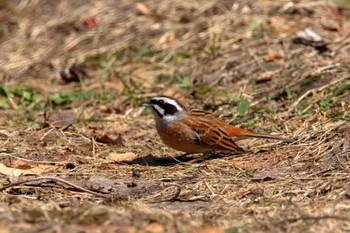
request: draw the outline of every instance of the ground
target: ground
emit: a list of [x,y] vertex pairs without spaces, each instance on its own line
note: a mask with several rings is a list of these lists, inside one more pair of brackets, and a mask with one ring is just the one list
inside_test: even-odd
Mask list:
[[[349,122],[350,118],[350,10],[322,1],[214,0],[136,1],[130,0],[78,1],[0,1],[0,177],[2,185],[0,196],[1,232],[288,232],[350,232],[350,194],[349,190],[350,148]],[[233,155],[191,155],[183,157],[181,153],[165,146],[157,135],[152,114],[140,104],[151,96],[168,95],[176,98],[188,108],[205,109],[230,124],[255,131],[293,138],[293,143],[246,139],[237,142],[245,149],[244,153]]]

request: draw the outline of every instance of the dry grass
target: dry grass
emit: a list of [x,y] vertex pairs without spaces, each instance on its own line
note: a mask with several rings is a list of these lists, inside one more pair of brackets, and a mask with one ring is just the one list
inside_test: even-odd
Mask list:
[[[0,177],[4,185],[37,177],[57,176],[81,187],[104,194],[106,199],[54,180],[41,180],[14,186],[3,191],[0,196],[1,224],[4,232],[268,232],[346,232],[350,230],[350,195],[349,191],[350,147],[349,125],[350,115],[349,39],[350,11],[339,11],[333,6],[322,1],[201,1],[143,1],[143,5],[133,1],[37,1],[2,1],[0,11],[0,154],[2,169]],[[148,97],[161,94],[175,96],[187,106],[208,109],[228,122],[257,131],[280,134],[296,139],[293,143],[279,143],[257,140],[241,142],[246,148],[246,153],[235,156],[212,158],[192,164],[175,158],[179,153],[164,146],[156,134],[152,117],[139,104]],[[293,43],[297,32],[309,28],[323,38],[327,45],[328,51],[320,52],[314,47]],[[80,82],[62,80],[61,72],[75,64],[88,75],[78,75]],[[54,127],[53,117],[68,119],[57,111],[67,112],[78,119],[71,126],[58,129]],[[124,154],[139,157],[132,163],[121,163],[111,159],[113,155]],[[45,110],[51,119],[43,128]],[[249,103],[249,108],[240,109],[244,103]]]

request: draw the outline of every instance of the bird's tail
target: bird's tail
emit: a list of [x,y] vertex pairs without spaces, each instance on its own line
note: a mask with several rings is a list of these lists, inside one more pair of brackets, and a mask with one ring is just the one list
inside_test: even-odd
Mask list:
[[294,140],[294,139],[277,136],[274,135],[257,133],[247,130],[234,127],[230,129],[229,134],[230,137],[237,137],[238,139],[250,137],[257,138],[262,138],[266,139],[279,140],[286,142],[293,142]]

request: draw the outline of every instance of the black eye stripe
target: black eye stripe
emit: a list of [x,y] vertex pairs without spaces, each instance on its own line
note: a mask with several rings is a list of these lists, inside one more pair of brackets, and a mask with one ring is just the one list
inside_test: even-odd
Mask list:
[[178,112],[178,108],[177,110],[176,106],[173,105],[168,103],[162,103],[161,106],[164,110],[164,115],[173,115],[177,113]]
[[[178,111],[177,107],[172,104],[166,102],[162,99],[151,99],[150,102],[151,104],[156,105],[163,109],[164,111],[164,115],[173,115],[177,113]],[[154,108],[159,116],[161,117],[162,113],[158,112],[156,108]]]
[[159,102],[159,100],[151,99],[149,102],[152,104],[158,104]]

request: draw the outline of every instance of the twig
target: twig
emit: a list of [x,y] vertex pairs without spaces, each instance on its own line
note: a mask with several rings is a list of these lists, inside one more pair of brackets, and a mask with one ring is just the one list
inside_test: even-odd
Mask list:
[[288,218],[278,222],[275,224],[282,224],[288,222],[294,222],[302,220],[316,220],[329,219],[333,219],[345,221],[350,221],[350,218],[346,217],[339,216],[333,215],[325,215],[323,216],[305,216],[293,218]]
[[[170,188],[172,187],[176,187],[176,192],[169,198],[164,199],[157,201],[148,201],[151,203],[169,202],[173,201],[178,198],[181,192],[181,186],[177,184],[172,184],[174,185],[169,186],[165,191]],[[155,199],[157,197],[161,196],[161,193],[159,193],[150,198],[146,198],[149,199]],[[163,191],[164,193],[164,190]]]
[[211,193],[214,197],[215,196],[218,194],[215,194],[209,185],[206,181],[205,179],[204,182],[204,183],[207,188]]
[[[311,89],[307,91],[302,95],[298,98],[298,100],[294,102],[288,112],[288,113],[292,112],[299,103],[306,97],[311,93],[316,93],[324,90],[329,87],[334,85],[349,78],[350,77],[346,76],[342,78],[341,78],[326,84],[322,86],[317,88]],[[332,68],[337,67],[340,65],[338,64],[333,64],[335,65],[331,65],[323,67],[322,67],[315,71],[314,74],[318,74],[323,72],[321,71]]]
[[63,179],[58,177],[42,176],[43,177],[38,177],[34,179],[23,181],[18,182],[7,185],[0,188],[0,192],[11,187],[19,185],[37,181],[46,180],[57,181],[70,186],[77,189],[77,190],[91,194],[99,197],[106,198],[110,197],[110,195],[106,195],[98,193],[82,187]]
[[47,161],[43,160],[39,161],[23,158],[22,158],[18,156],[12,155],[13,154],[0,153],[0,157],[11,157],[16,159],[21,160],[32,163],[39,164],[47,164],[64,165],[70,163],[74,163],[69,161],[61,162]]

